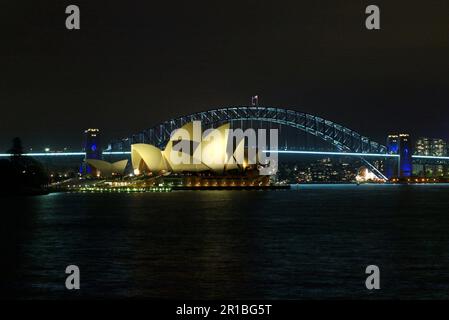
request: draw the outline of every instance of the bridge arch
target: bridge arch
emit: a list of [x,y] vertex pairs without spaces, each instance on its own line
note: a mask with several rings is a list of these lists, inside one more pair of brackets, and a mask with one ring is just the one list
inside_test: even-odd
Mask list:
[[292,127],[298,129],[315,136],[327,142],[336,147],[341,151],[364,153],[376,153],[383,154],[387,152],[386,147],[346,127],[326,119],[310,114],[289,109],[259,106],[230,106],[191,114],[168,120],[132,136],[111,143],[112,150],[125,150],[130,149],[130,145],[136,143],[147,143],[160,147],[164,146],[169,139],[171,132],[189,122],[196,121],[201,121],[203,126],[210,126],[237,120],[254,120],[279,124]]

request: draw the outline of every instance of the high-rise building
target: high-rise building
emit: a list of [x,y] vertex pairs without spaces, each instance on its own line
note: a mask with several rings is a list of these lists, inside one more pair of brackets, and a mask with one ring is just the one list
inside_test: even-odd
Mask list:
[[[444,140],[440,138],[435,138],[421,137],[416,140],[415,147],[415,155],[426,156],[445,156],[448,155],[447,144]],[[442,163],[427,163],[423,161],[418,163],[415,170],[417,175],[429,177],[437,177],[444,176],[446,166]]]
[[[399,167],[397,159],[387,158],[386,157],[385,164],[385,173],[386,177],[390,179],[399,175],[399,171],[398,169]],[[390,154],[397,154],[399,149],[399,136],[396,134],[390,134],[387,138],[386,144],[387,148],[387,153]]]
[[447,143],[442,139],[438,138],[436,139],[432,139],[431,148],[431,152],[433,156],[446,156],[447,154]]
[[399,134],[399,153],[400,157],[399,164],[399,176],[402,177],[410,177],[412,174],[413,167],[412,158],[413,153],[411,139],[409,134],[407,134],[401,133],[403,134]]
[[86,159],[97,159],[101,160],[102,158],[102,149],[100,143],[100,130],[98,129],[87,129],[84,133],[84,143],[83,150],[86,154]]
[[[83,151],[86,153],[85,160],[91,159],[102,160],[102,148],[100,142],[100,129],[93,129],[91,128],[84,131],[84,138]],[[95,174],[90,166],[84,161],[82,172],[86,174]]]
[[410,136],[409,134],[402,133],[400,134],[390,134],[387,138],[387,153],[392,154],[399,154],[399,162],[396,160],[387,160],[386,171],[386,175],[389,179],[395,176],[398,176],[402,178],[411,176],[413,167],[412,160],[412,146]]
[[416,155],[429,156],[431,155],[431,146],[430,139],[425,137],[421,137],[417,139],[415,145],[415,153]]
[[389,134],[387,138],[387,153],[392,154],[397,154],[399,149],[399,136],[396,134]]
[[433,138],[421,137],[416,140],[415,147],[415,154],[425,156],[447,156],[447,143],[443,139],[439,138]]

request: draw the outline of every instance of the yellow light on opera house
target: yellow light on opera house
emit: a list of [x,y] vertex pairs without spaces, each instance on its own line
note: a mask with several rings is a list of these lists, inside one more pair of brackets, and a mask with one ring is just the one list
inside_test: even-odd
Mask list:
[[[227,170],[236,169],[242,169],[246,167],[247,163],[239,165],[236,160],[244,158],[244,138],[230,155],[227,151],[230,124],[224,124],[210,132],[201,138],[202,135],[195,131],[194,123],[190,122],[173,132],[169,141],[163,151],[155,146],[147,144],[135,144],[131,145],[131,157],[135,175],[146,173],[149,174],[155,173],[162,174],[173,172],[193,172],[212,171],[216,173],[222,173]],[[181,141],[186,141],[187,137],[191,147],[192,145],[194,150],[189,150],[190,155],[184,150],[180,151],[174,150],[174,146]],[[174,161],[181,158],[189,161]]]

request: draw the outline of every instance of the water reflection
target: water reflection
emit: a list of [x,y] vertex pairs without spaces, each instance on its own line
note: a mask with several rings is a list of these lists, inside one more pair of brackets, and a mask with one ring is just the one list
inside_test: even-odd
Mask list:
[[[1,289],[3,297],[28,298],[91,298],[118,297],[204,299],[223,298],[290,298],[379,298],[396,297],[411,298],[446,297],[449,288],[448,257],[444,254],[449,250],[448,220],[446,214],[449,186],[366,186],[302,186],[289,191],[184,191],[168,193],[134,194],[59,194],[25,199],[5,199],[9,208],[14,203],[14,214],[4,215],[0,237],[3,255]],[[374,295],[364,289],[365,267],[370,264],[378,264],[382,273],[382,295]],[[81,270],[81,290],[75,293],[66,291],[64,268],[70,264],[77,264]]]

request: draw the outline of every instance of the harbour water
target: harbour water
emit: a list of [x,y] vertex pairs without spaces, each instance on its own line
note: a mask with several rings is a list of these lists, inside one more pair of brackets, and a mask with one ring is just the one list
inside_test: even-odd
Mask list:
[[[298,185],[289,190],[267,191],[176,191],[168,193],[93,194],[61,193],[25,198],[2,198],[0,288],[0,298],[25,299],[119,298],[206,299],[310,299],[337,298],[388,299],[392,298],[413,299],[449,299],[449,185]],[[81,290],[69,291],[65,288],[65,267],[72,264],[79,266],[81,273]],[[381,290],[368,291],[365,286],[365,267],[377,264],[381,273]]]

